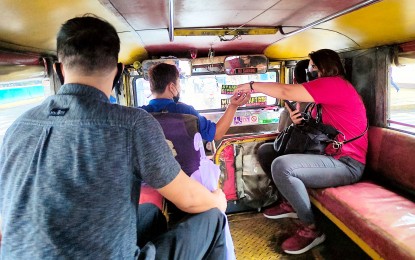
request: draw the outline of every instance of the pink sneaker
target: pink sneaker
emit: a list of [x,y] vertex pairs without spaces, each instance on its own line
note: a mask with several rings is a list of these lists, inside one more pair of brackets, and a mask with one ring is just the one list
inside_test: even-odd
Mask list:
[[290,254],[301,254],[322,243],[325,241],[325,235],[317,230],[302,226],[302,227],[298,229],[294,235],[286,240],[282,243],[281,247],[285,253]]
[[273,219],[288,218],[298,218],[297,214],[289,203],[285,201],[282,202],[275,206],[264,210],[263,215],[267,218]]

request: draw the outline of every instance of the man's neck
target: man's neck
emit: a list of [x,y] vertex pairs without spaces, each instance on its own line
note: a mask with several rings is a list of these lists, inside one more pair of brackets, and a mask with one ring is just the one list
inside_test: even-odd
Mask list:
[[108,87],[108,82],[103,82],[99,80],[90,79],[82,78],[75,78],[66,80],[66,77],[65,79],[65,84],[69,84],[70,83],[86,85],[92,87],[93,87],[103,92],[109,99],[109,95],[110,97],[112,91],[112,87]]
[[109,98],[111,94],[112,90],[112,86],[116,71],[115,69],[113,73],[109,73],[101,75],[94,74],[88,75],[86,76],[81,74],[75,73],[66,73],[64,77],[64,84],[73,83],[87,85],[98,89],[105,93],[105,95]]
[[171,93],[167,93],[167,91],[161,94],[159,94],[153,93],[154,98],[157,99],[173,99],[172,95]]

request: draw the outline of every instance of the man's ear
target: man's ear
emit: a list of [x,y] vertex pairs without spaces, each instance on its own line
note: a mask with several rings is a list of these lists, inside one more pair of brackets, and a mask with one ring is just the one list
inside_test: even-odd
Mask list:
[[174,93],[175,92],[177,91],[177,87],[175,83],[171,82],[167,85],[167,86],[166,90],[168,88],[170,92]]
[[61,85],[65,84],[64,83],[64,75],[62,71],[62,64],[59,62],[55,62],[53,65],[54,70],[58,77],[60,81]]
[[121,86],[122,80],[122,73],[124,69],[124,65],[121,63],[117,63],[117,72],[113,82],[113,88],[112,86],[113,90],[115,88],[119,88]]
[[175,93],[173,92],[174,90],[172,87],[173,84],[171,82],[167,84],[163,92],[164,93]]

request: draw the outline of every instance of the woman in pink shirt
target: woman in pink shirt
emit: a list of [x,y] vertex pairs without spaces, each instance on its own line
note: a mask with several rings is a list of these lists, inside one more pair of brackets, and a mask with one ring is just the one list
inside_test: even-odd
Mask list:
[[[340,151],[335,152],[330,144],[326,149],[326,155],[302,154],[289,154],[278,157],[272,162],[271,171],[274,183],[284,198],[279,204],[264,211],[264,216],[271,219],[288,218],[299,218],[302,224],[297,232],[282,243],[281,247],[288,254],[300,254],[325,241],[325,236],[316,226],[309,197],[306,188],[324,188],[351,184],[356,182],[361,178],[365,165],[365,161],[368,143],[367,132],[362,137],[343,145]],[[366,110],[360,96],[350,82],[345,79],[345,72],[339,56],[336,52],[328,49],[322,49],[315,52],[310,53],[309,72],[319,77],[315,80],[301,84],[286,84],[263,82],[246,83],[238,86],[235,92],[260,92],[277,98],[302,102],[314,102],[321,105],[323,122],[334,127],[342,133],[347,140],[358,136],[365,132],[367,125]],[[300,123],[299,110],[289,111],[294,123]]]

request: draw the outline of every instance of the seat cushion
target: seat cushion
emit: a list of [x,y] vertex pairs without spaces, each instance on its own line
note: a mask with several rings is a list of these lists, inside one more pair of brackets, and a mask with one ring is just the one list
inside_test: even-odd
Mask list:
[[155,189],[146,184],[142,184],[141,189],[140,195],[139,204],[150,203],[154,204],[155,205],[161,210],[163,210],[163,196]]
[[332,188],[310,190],[310,195],[318,201],[329,211],[380,255],[386,259],[415,259],[415,203],[387,189],[372,182],[366,181],[351,185]]

